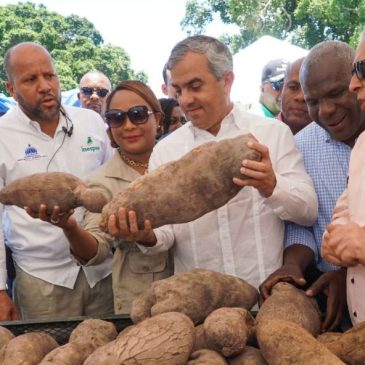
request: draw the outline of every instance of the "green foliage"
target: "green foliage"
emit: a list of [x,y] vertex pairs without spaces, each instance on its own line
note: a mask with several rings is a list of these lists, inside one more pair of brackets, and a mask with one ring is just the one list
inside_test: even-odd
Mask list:
[[356,46],[361,32],[365,26],[365,0],[360,0],[187,0],[185,18],[181,23],[182,28],[190,34],[203,34],[206,26],[214,19],[214,15],[218,15],[223,23],[237,25],[239,29],[238,33],[233,35],[223,34],[221,38],[230,46],[233,52],[245,47],[264,35],[271,35],[280,39],[290,39],[293,43],[306,48],[310,48],[319,42],[332,39],[341,40]]
[[73,15],[66,17],[56,13],[48,11],[44,5],[36,5],[30,2],[13,5],[0,6],[0,92],[7,93],[5,86],[6,76],[3,69],[3,56],[7,49],[20,42],[27,41],[37,42],[47,48],[54,59],[61,83],[62,91],[77,87],[80,79],[87,71],[96,69],[106,74],[114,85],[124,79],[138,79],[144,82],[148,81],[147,75],[143,72],[136,73],[131,69],[129,57],[123,48],[104,43],[103,38],[91,22],[84,18]]

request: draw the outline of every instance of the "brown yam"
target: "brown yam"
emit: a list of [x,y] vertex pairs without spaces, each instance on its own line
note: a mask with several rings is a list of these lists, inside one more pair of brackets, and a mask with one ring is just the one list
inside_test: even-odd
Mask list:
[[108,202],[103,193],[95,189],[87,189],[85,183],[77,177],[69,173],[57,172],[49,172],[45,173],[37,173],[15,180],[4,187],[0,192],[0,202],[5,205],[15,205],[22,208],[26,206],[30,207],[33,211],[38,212],[40,204],[45,204],[50,214],[54,206],[58,205],[61,212],[68,212],[76,207],[83,206],[88,210],[92,212],[101,212],[102,208]]
[[[192,150],[178,160],[166,164],[132,182],[127,188],[122,191],[109,203],[103,208],[101,228],[107,231],[107,222],[110,215],[117,214],[119,208],[124,207],[127,211],[134,210],[137,214],[139,227],[144,228],[144,219],[150,219],[153,229],[168,224],[186,223],[194,220],[213,210],[217,209],[225,204],[237,194],[242,188],[233,183],[233,177],[245,178],[240,172],[241,164],[243,159],[258,160],[262,157],[257,151],[247,147],[247,142],[255,138],[250,134],[215,142],[208,142]],[[168,182],[168,189],[163,182]]]
[[209,270],[201,269],[193,269],[183,272],[177,273],[171,277],[154,282],[151,287],[134,300],[132,304],[131,317],[133,322],[137,323],[149,317],[162,313],[174,311],[184,313],[196,324],[202,323],[208,315],[214,310],[223,307],[238,307],[250,310],[257,303],[258,297],[258,291],[244,280],[237,277]]
[[18,336],[9,341],[9,343],[3,348],[4,354],[2,365],[38,365],[44,357],[48,353],[58,346],[57,342],[52,337],[45,333],[41,332],[30,332]]
[[242,352],[242,353],[235,357],[233,357],[229,359],[228,360],[229,365],[268,365],[268,364],[262,355],[259,349],[250,346],[246,346]]
[[195,326],[194,331],[195,335],[194,338],[194,344],[192,352],[194,352],[203,349],[208,349],[208,346],[205,340],[205,337],[204,328],[203,324],[198,324],[200,325]]
[[204,328],[205,340],[209,348],[218,352],[226,357],[235,356],[241,353],[245,347],[248,339],[253,330],[255,323],[255,321],[251,314],[246,309],[240,308],[224,308],[224,307],[216,310],[209,314],[205,320],[203,326]]
[[0,326],[0,349],[4,346],[12,339],[15,337],[13,333],[6,328]]
[[263,303],[256,317],[257,322],[263,319],[280,319],[294,322],[300,325],[308,331],[314,336],[316,336],[320,333],[321,319],[320,311],[317,304],[316,300],[307,296],[303,290],[298,289],[289,283],[283,282],[279,282],[273,287],[271,296]]
[[147,319],[133,327],[129,332],[97,350],[86,359],[84,365],[144,365],[158,364],[159,365],[183,365],[187,362],[193,346],[194,336],[194,329],[193,324],[187,316],[181,313],[169,312]]
[[343,333],[325,333],[317,337],[318,341],[325,345],[328,349],[342,360],[349,365],[361,365],[365,364],[365,322],[361,322],[352,328],[347,331]]
[[342,361],[331,352],[322,344],[315,339],[309,332],[299,325],[293,322],[275,319],[263,319],[258,322],[256,333],[261,352],[267,362],[272,365],[346,365]]
[[193,352],[190,356],[189,361],[188,360],[187,365],[228,365],[228,364],[224,357],[223,357],[218,353],[212,350],[207,349],[204,349]]

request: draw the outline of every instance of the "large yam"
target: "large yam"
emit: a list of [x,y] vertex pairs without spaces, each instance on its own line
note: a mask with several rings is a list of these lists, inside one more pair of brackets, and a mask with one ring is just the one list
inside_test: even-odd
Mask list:
[[365,321],[356,325],[344,333],[325,333],[319,336],[318,340],[323,344],[332,352],[347,364],[350,365],[361,365],[365,364]]
[[316,300],[307,296],[304,291],[293,286],[292,284],[284,282],[280,282],[273,287],[271,296],[263,303],[256,317],[257,322],[263,319],[280,319],[290,321],[300,325],[316,337],[320,333],[321,319],[321,315]]
[[272,320],[266,319],[258,323],[256,333],[261,352],[267,362],[272,365],[346,365],[342,361],[331,352],[322,344],[315,339],[311,334],[299,325],[293,322],[275,319]]
[[2,349],[3,353],[3,360],[2,365],[38,365],[44,357],[48,353],[58,346],[57,342],[52,337],[45,333],[39,332],[31,332],[20,335],[14,338]]
[[0,326],[0,350],[3,346],[7,345],[8,342],[15,337],[13,333],[6,328]]
[[15,205],[21,208],[30,207],[33,211],[37,212],[39,208],[40,204],[46,204],[49,214],[55,205],[59,205],[61,212],[67,212],[79,206],[83,206],[88,210],[92,212],[101,212],[102,208],[108,202],[103,193],[94,189],[88,189],[83,181],[72,174],[60,172],[48,172],[46,173],[37,173],[15,180],[4,187],[0,192],[0,203],[7,205]]
[[250,346],[246,346],[244,350],[237,356],[233,357],[229,359],[228,360],[229,365],[269,365],[263,357],[259,349]]
[[178,160],[168,163],[141,177],[132,183],[103,208],[101,228],[106,231],[109,216],[118,212],[119,208],[124,207],[127,211],[134,210],[137,214],[139,228],[144,227],[144,219],[150,219],[153,229],[168,224],[186,223],[195,220],[203,215],[224,205],[238,193],[241,188],[232,182],[233,177],[244,177],[240,172],[241,164],[243,159],[257,160],[261,158],[260,153],[247,147],[247,142],[255,138],[249,134],[216,142],[208,142],[192,150]]
[[238,307],[250,310],[257,303],[258,297],[258,291],[244,280],[237,277],[209,270],[201,269],[193,269],[183,272],[177,273],[171,277],[154,282],[151,287],[134,300],[132,304],[131,317],[133,322],[137,323],[149,317],[162,313],[174,311],[186,314],[196,324],[202,323],[209,314],[216,309],[223,307]]
[[233,307],[231,308],[223,307],[214,311],[208,315],[203,324],[204,330],[204,336],[206,343],[210,349],[214,350],[226,357],[235,356],[241,353],[245,347],[248,340],[254,330],[255,321],[251,314],[246,309]]
[[181,313],[169,312],[146,320],[136,325],[127,333],[97,350],[87,358],[83,365],[123,365],[149,365],[153,364],[164,365],[185,365],[192,350],[194,338],[194,329],[193,324],[189,318]]
[[204,349],[193,352],[190,356],[189,361],[188,360],[187,365],[228,365],[228,364],[224,357],[223,357],[218,353],[212,350],[207,349]]

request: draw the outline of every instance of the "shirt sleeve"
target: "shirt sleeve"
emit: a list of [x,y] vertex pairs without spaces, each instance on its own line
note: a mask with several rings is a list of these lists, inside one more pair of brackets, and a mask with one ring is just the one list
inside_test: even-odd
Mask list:
[[318,213],[318,203],[316,193],[311,179],[305,170],[302,156],[296,146],[293,136],[288,128],[284,128],[281,132],[277,139],[277,148],[269,152],[272,160],[277,182],[272,195],[265,200],[265,204],[272,208],[280,219],[289,221],[306,226],[311,226],[316,220]]
[[174,234],[172,225],[166,225],[153,230],[157,238],[157,242],[154,246],[150,247],[145,246],[138,244],[136,245],[140,248],[141,252],[147,255],[154,255],[163,252],[167,251],[173,246],[175,238],[174,239]]
[[338,199],[336,205],[334,209],[332,218],[331,223],[336,224],[346,224],[350,222],[350,220],[348,208],[348,190],[346,189],[341,195]]
[[284,248],[287,248],[295,244],[300,244],[305,246],[311,249],[315,256],[315,262],[319,262],[320,254],[319,249],[317,246],[314,234],[312,227],[306,227],[290,222],[285,222],[285,229]]
[[[6,288],[7,275],[6,264],[6,260],[5,245],[4,241],[3,224],[3,206],[4,205],[0,204],[0,215],[1,219],[0,226],[0,290],[5,290]],[[3,179],[1,177],[0,179],[0,189],[2,189],[4,185]]]

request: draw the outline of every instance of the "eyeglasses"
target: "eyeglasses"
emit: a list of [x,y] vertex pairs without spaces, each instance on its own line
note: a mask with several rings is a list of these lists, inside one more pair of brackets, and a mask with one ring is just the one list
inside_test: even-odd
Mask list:
[[171,117],[169,120],[169,124],[172,125],[174,125],[180,122],[181,124],[185,124],[187,121],[185,117],[178,117],[180,118],[175,117]]
[[352,75],[356,75],[359,80],[364,80],[365,78],[365,60],[361,60],[354,63],[352,71]]
[[272,87],[275,91],[279,91],[284,83],[284,79],[276,81],[273,82],[270,82]]
[[131,122],[136,125],[142,124],[146,123],[150,115],[156,112],[150,111],[145,105],[136,106],[132,107],[127,111],[123,111],[118,109],[111,109],[105,112],[104,116],[106,122],[110,128],[117,128],[123,125],[127,118],[128,117]]
[[83,95],[88,96],[90,96],[95,92],[98,96],[99,97],[103,98],[104,97],[109,93],[109,90],[104,88],[99,88],[85,87],[81,87],[81,89],[80,89]]

